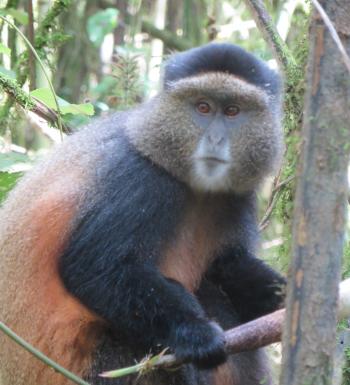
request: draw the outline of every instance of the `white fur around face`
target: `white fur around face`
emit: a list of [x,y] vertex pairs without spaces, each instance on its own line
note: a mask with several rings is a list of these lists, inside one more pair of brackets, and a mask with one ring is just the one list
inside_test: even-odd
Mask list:
[[197,160],[194,162],[193,181],[192,179],[193,187],[202,191],[223,192],[229,190],[229,185],[228,181],[229,173],[229,164],[217,163],[217,165],[209,165],[207,161],[203,160]]
[[222,147],[219,154],[214,154],[208,150],[203,140],[202,140],[198,146],[193,156],[192,161],[193,163],[191,180],[193,187],[199,190],[204,191],[218,192],[220,191],[224,192],[229,190],[230,186],[230,176],[231,162],[230,149],[229,145]]

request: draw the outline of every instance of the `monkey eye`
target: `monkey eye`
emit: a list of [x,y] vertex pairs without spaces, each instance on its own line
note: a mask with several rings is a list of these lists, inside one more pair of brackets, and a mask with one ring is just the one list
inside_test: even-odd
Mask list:
[[196,104],[196,107],[197,111],[203,114],[207,114],[211,111],[211,107],[210,106],[207,102],[201,101]]
[[234,105],[228,105],[224,110],[224,114],[229,117],[233,117],[240,113],[240,108],[238,106]]

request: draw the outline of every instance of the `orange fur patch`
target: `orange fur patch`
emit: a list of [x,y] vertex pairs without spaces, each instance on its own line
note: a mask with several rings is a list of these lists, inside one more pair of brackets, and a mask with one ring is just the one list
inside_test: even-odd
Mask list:
[[221,365],[215,369],[213,369],[213,385],[232,385],[239,384],[239,381],[232,364],[229,360],[228,362],[222,365]]
[[[51,346],[47,347],[56,358],[61,365],[70,369],[79,375],[83,375],[83,371],[89,366],[90,356],[96,342],[96,333],[95,329],[98,322],[98,318],[65,290],[59,277],[57,269],[57,258],[61,253],[68,237],[67,230],[75,213],[74,202],[66,201],[63,206],[54,193],[45,196],[36,215],[31,216],[36,218],[32,226],[39,238],[31,252],[31,259],[37,266],[38,299],[47,316],[42,326],[42,332],[51,337],[49,341]],[[39,381],[57,385],[67,383],[63,378],[48,381],[47,370]],[[51,377],[58,377],[50,371]]]
[[[17,277],[12,277],[17,288],[15,295],[16,304],[12,304],[13,308],[7,318],[8,325],[34,346],[64,367],[81,376],[90,365],[91,355],[97,342],[103,324],[100,319],[66,291],[58,275],[58,257],[61,253],[68,239],[72,221],[76,213],[77,200],[75,196],[63,195],[61,189],[56,190],[50,187],[50,191],[43,194],[28,211],[26,216],[27,220],[21,227],[23,231],[21,237],[27,240],[24,247],[26,254],[18,258],[22,258],[15,270],[21,270]],[[11,342],[6,341],[5,349],[13,363],[9,362],[5,368],[7,375],[5,384],[49,385],[67,385],[72,383]],[[21,363],[20,374],[15,368],[17,358]]]
[[192,292],[196,291],[200,283],[202,278],[220,245],[220,238],[218,230],[215,226],[211,215],[211,211],[202,201],[194,204],[185,217],[184,221],[180,224],[177,230],[176,237],[165,247],[164,254],[161,260],[159,268],[163,275],[179,282],[188,290]]

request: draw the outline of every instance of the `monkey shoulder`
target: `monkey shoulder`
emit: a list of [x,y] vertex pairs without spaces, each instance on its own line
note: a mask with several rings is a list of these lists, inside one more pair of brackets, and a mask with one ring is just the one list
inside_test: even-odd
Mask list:
[[97,139],[99,143],[94,145],[96,153],[90,174],[89,190],[84,198],[85,202],[78,218],[68,246],[62,256],[62,266],[68,267],[72,261],[83,258],[85,263],[97,266],[113,261],[146,255],[153,256],[165,238],[169,237],[177,223],[185,201],[186,190],[183,184],[138,152],[128,139],[123,126],[124,118],[121,125],[116,128],[118,121],[118,116],[112,116],[103,126],[99,133],[95,126],[92,133],[88,134]]

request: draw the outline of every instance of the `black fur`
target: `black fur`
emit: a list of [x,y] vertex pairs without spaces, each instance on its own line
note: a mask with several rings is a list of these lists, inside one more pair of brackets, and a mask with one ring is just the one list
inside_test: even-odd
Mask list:
[[279,75],[275,71],[271,69],[263,62],[250,53],[238,46],[231,44],[226,44],[210,43],[210,44],[173,55],[166,64],[164,72],[164,88],[167,89],[170,82],[176,81],[184,78],[208,72],[223,72],[232,74],[245,80],[263,89],[271,95],[279,95],[281,90],[281,83]]
[[155,266],[160,254],[160,247],[173,235],[180,214],[184,212],[187,192],[185,187],[169,175],[138,154],[125,139],[116,137],[115,148],[119,149],[107,160],[109,167],[98,174],[95,184],[101,190],[96,194],[100,197],[80,221],[70,240],[70,244],[60,259],[60,273],[66,287],[86,305],[111,323],[113,329],[130,343],[136,343],[147,349],[159,345],[172,347],[178,356],[185,360],[194,360],[199,365],[208,367],[215,366],[225,360],[222,332],[209,322],[197,300],[179,284],[162,276]]
[[[198,300],[178,283],[162,276],[156,267],[160,257],[161,246],[174,236],[175,229],[193,196],[187,187],[137,153],[123,136],[117,135],[111,139],[113,143],[106,147],[106,152],[112,147],[119,150],[106,154],[106,167],[96,173],[95,184],[97,200],[78,221],[67,248],[60,260],[60,273],[66,287],[86,305],[109,322],[114,333],[128,345],[135,344],[145,352],[169,346],[180,358],[194,362],[201,367],[213,367],[225,360],[222,332],[210,322]],[[276,280],[277,275],[249,255],[233,253],[232,259],[223,257],[214,265],[209,277],[226,291],[243,320],[247,319],[246,313],[259,315],[272,309],[279,302],[273,299],[274,291],[267,289],[268,298],[264,298],[261,283],[268,287]],[[224,196],[217,198],[223,202],[213,220],[226,231],[231,228],[236,234],[240,244],[232,246],[249,248],[256,235],[253,195],[243,196]]]
[[[129,141],[120,126],[116,128],[112,117],[105,125],[98,149],[100,158],[104,160],[104,167],[95,169],[95,178],[90,184],[92,191],[87,194],[84,209],[78,217],[68,245],[60,259],[60,274],[67,289],[83,303],[109,323],[109,328],[97,352],[91,376],[95,385],[104,384],[106,380],[98,379],[96,373],[116,364],[122,366],[149,353],[168,347],[182,360],[194,362],[175,374],[161,372],[152,375],[152,381],[144,380],[144,384],[211,385],[211,373],[198,371],[197,367],[212,368],[225,361],[223,331],[210,320],[214,319],[226,328],[269,312],[280,306],[281,298],[278,285],[285,283],[283,279],[251,254],[257,237],[255,218],[255,195],[251,193],[241,196],[223,194],[209,195],[208,204],[217,208],[212,215],[213,224],[226,236],[225,247],[208,271],[206,282],[210,290],[202,287],[196,295],[191,294],[179,283],[164,277],[157,268],[164,248],[175,236],[175,232],[186,211],[196,198],[187,186],[140,154]],[[280,85],[278,76],[263,63],[240,48],[232,45],[212,44],[176,55],[167,64],[164,77],[165,87],[171,81],[209,71],[230,72],[262,88],[272,95],[278,94]],[[239,385],[257,385],[261,373],[258,355],[250,354],[243,359],[233,358],[237,372],[243,372]],[[221,306],[213,306],[216,300],[228,309],[228,318]],[[134,380],[116,381],[112,384],[132,384]],[[122,355],[126,360],[112,360],[115,355]]]
[[281,306],[284,294],[285,279],[253,255],[244,247],[232,247],[223,252],[214,262],[206,276],[217,285],[228,295],[232,302],[234,308],[238,313],[241,321],[246,322],[271,312],[277,309]]
[[[118,338],[118,336],[107,332],[102,340],[94,355],[93,366],[86,378],[87,381],[96,385],[207,385],[213,385],[214,382],[213,377],[216,371],[208,370],[199,370],[192,364],[183,365],[175,370],[159,370],[151,372],[139,378],[135,375],[117,379],[102,378],[97,375],[104,371],[134,365],[135,359],[139,361],[145,357],[145,350],[141,348],[136,344],[131,346]],[[204,279],[196,295],[208,316],[220,323],[224,329],[228,329],[238,325],[240,321],[229,299],[223,291],[209,281]],[[235,384],[253,385],[262,384],[270,385],[269,370],[262,350],[258,351],[239,353],[229,357],[228,362],[236,376]]]

